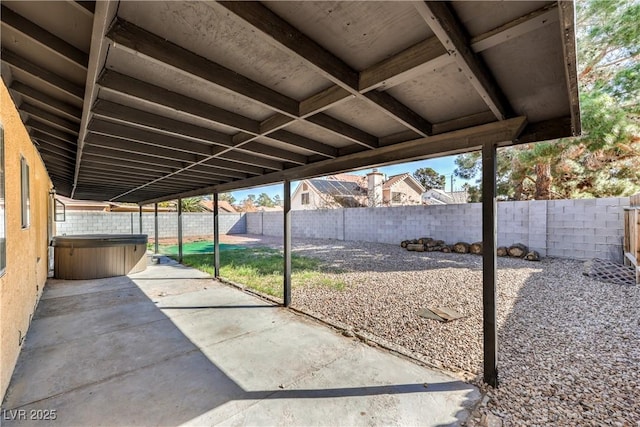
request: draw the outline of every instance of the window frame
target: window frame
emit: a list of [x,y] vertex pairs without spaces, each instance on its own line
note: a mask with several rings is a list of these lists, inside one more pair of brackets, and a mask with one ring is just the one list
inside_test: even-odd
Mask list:
[[301,204],[304,205],[309,205],[310,203],[310,197],[308,192],[304,193],[301,193]]
[[30,221],[31,217],[30,212],[31,205],[30,200],[30,170],[29,165],[25,157],[21,156],[20,161],[20,175],[21,197],[21,229],[28,229],[30,226]]

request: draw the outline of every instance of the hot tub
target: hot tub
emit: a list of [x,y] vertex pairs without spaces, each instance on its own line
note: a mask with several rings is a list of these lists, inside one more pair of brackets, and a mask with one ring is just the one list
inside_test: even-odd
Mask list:
[[55,236],[51,242],[54,249],[54,277],[60,279],[93,279],[120,276],[145,270],[147,265],[146,253],[147,235],[142,234],[136,235],[75,235]]

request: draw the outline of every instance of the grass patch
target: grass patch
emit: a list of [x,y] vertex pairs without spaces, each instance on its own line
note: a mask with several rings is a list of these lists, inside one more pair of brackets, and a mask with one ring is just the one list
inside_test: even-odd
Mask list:
[[[275,249],[263,247],[252,247],[238,250],[220,250],[221,276],[234,282],[240,283],[258,291],[278,297],[283,297],[283,253]],[[325,276],[325,273],[338,273],[338,271],[327,268],[317,259],[292,254],[292,287],[311,286],[320,286],[341,290],[345,288],[345,282]],[[214,275],[212,254],[188,254],[183,256],[183,264]]]

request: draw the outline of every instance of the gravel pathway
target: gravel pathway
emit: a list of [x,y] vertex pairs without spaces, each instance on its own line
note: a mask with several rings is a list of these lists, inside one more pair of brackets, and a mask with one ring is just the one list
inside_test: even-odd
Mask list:
[[[470,425],[597,425],[640,426],[640,287],[615,285],[592,280],[582,274],[583,262],[547,258],[537,264],[517,259],[499,258],[498,289],[499,367],[500,388],[496,390],[482,386],[482,282],[481,257],[470,255],[408,252],[398,246],[372,243],[294,239],[294,252],[321,259],[327,264],[344,272],[326,274],[344,281],[347,285],[344,290],[317,287],[293,288],[293,306],[381,338],[424,356],[431,363],[450,371],[471,374],[472,381],[483,387],[488,396],[469,421]],[[464,318],[448,323],[441,323],[419,317],[416,312],[428,306],[446,306],[465,314]],[[272,239],[264,242],[280,247],[281,239]]]

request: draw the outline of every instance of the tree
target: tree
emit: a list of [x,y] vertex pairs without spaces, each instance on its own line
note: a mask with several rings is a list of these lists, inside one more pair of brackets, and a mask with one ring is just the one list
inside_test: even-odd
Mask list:
[[[640,191],[640,61],[640,1],[587,0],[576,3],[578,54],[580,61],[578,70],[581,108],[582,136],[514,147],[498,151],[498,194],[504,198],[515,199],[583,198],[590,197],[626,196]],[[469,179],[476,178],[481,170],[480,154],[470,153],[456,158],[456,175]]]
[[445,175],[438,174],[434,169],[427,167],[418,169],[413,173],[413,177],[422,184],[424,188],[428,190],[433,188],[438,189],[444,189],[445,185]]
[[273,201],[275,205],[276,206],[282,206],[283,204],[283,203],[279,194],[277,194],[273,197]]
[[257,201],[256,202],[258,206],[271,207],[275,206],[274,202],[273,201],[267,193],[261,193],[258,197]]
[[183,212],[203,212],[207,210],[201,203],[203,199],[200,197],[192,197],[190,198],[185,198],[181,200],[181,207]]
[[233,204],[237,201],[236,200],[231,194],[232,193],[220,193],[219,196],[219,200],[223,201],[227,201],[229,204]]

